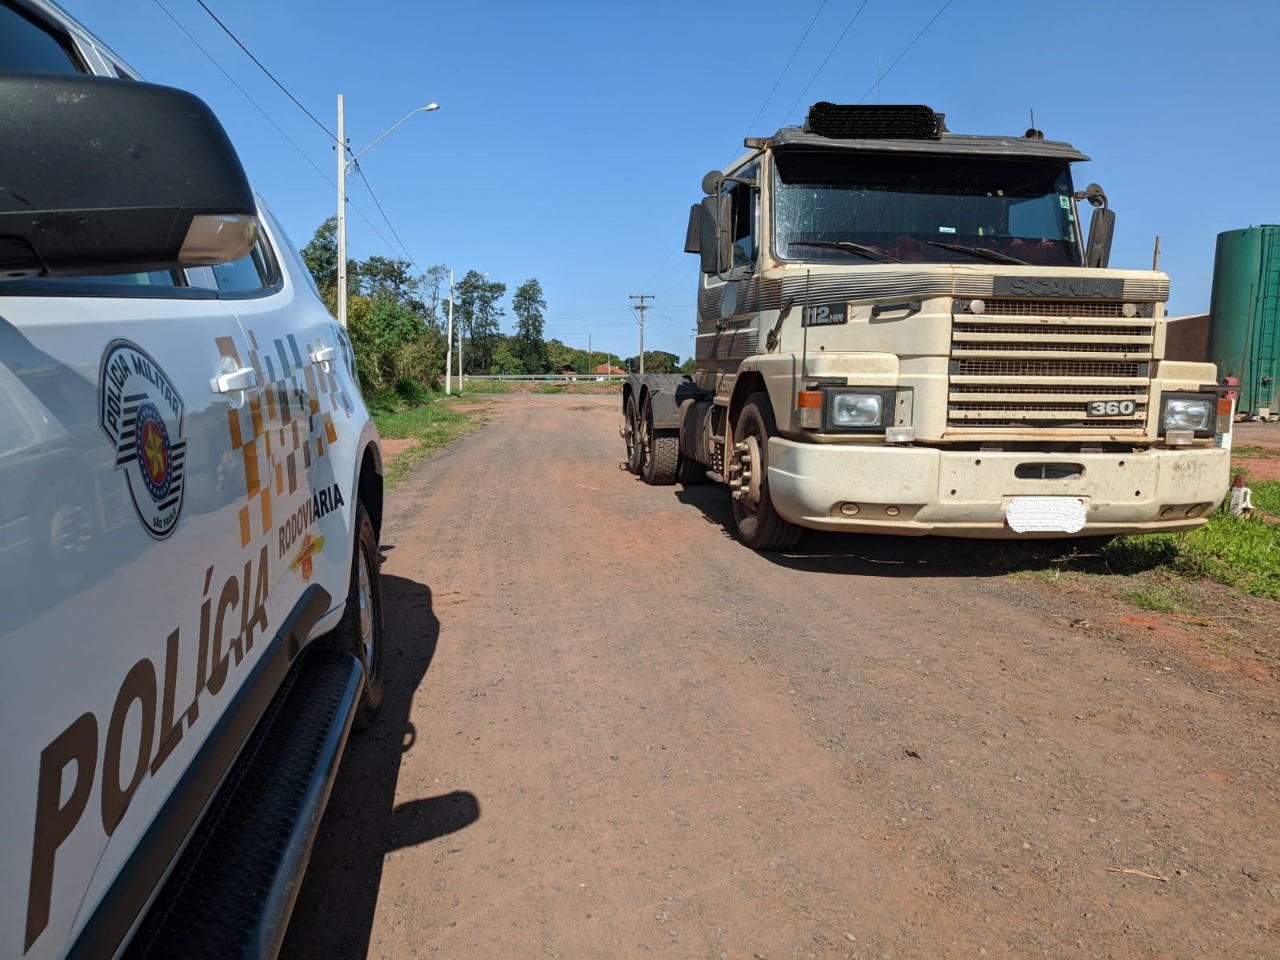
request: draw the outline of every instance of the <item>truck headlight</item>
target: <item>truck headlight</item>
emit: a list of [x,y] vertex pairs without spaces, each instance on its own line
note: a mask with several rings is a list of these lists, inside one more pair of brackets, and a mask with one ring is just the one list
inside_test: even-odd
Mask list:
[[1160,434],[1164,435],[1172,431],[1190,431],[1196,436],[1201,437],[1210,436],[1214,433],[1216,422],[1217,396],[1208,394],[1164,394],[1162,398]]
[[826,392],[826,417],[825,430],[832,432],[854,432],[883,430],[887,423],[891,424],[893,420],[895,390],[891,388],[828,388]]

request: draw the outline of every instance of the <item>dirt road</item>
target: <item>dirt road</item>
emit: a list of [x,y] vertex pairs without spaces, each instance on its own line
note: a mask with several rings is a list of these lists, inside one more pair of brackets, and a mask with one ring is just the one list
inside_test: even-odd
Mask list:
[[390,496],[384,540],[388,641],[388,696],[378,724],[351,744],[292,920],[285,957],[634,958],[1194,957],[1280,957],[1280,713],[1275,676],[1163,641],[1160,632],[1128,628],[1101,597],[1075,601],[1048,583],[982,574],[981,545],[813,535],[794,555],[755,555],[730,538],[726,495],[718,486],[651,488],[618,469],[617,409],[611,397],[521,396],[496,401],[491,425],[420,468]]

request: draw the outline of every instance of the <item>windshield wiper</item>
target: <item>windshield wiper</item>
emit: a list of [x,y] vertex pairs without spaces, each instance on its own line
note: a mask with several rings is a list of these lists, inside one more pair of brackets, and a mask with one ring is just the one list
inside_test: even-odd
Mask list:
[[862,255],[866,258],[883,262],[900,263],[901,261],[876,248],[848,241],[802,241],[794,240],[788,242],[788,247],[795,246],[805,246],[845,250]]
[[1027,265],[1026,261],[989,249],[937,241],[925,241],[926,245],[947,249],[967,254],[982,259],[998,262],[1022,265]]

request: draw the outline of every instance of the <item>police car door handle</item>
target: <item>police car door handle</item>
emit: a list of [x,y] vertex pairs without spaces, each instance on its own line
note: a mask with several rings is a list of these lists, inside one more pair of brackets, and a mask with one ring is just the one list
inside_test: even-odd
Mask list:
[[336,349],[331,346],[322,346],[314,352],[313,357],[314,361],[321,364],[326,364],[332,362],[336,359]]
[[226,394],[248,390],[257,386],[257,373],[252,367],[242,367],[219,375],[210,381],[211,388],[215,393]]

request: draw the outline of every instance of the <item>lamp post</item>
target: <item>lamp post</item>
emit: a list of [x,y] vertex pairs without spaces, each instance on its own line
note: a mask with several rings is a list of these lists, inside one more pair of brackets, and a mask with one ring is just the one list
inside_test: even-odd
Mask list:
[[[453,309],[455,293],[454,288],[454,272],[451,267],[447,337],[446,374],[446,395],[451,395],[453,335]],[[458,341],[459,362],[458,367],[460,394],[462,390],[462,343],[461,326],[459,326]],[[458,292],[464,290],[473,283],[488,276],[489,272],[485,271],[476,278],[463,284]]]
[[412,111],[348,160],[346,156],[346,144],[344,126],[344,106],[343,95],[339,94],[337,98],[337,136],[338,140],[337,175],[337,278],[338,320],[341,327],[347,328],[347,263],[346,252],[345,179],[349,165],[354,165],[357,159],[417,113],[439,110],[439,105],[433,102]]

